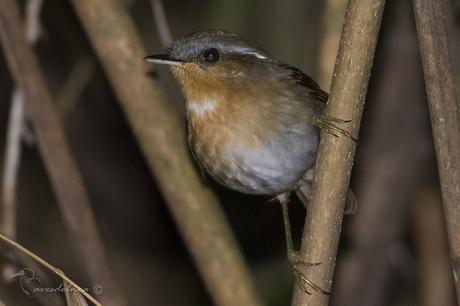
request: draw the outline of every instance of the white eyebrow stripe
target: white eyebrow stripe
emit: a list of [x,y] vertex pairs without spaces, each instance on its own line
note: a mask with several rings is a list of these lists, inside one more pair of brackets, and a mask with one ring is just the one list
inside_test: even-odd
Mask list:
[[264,51],[246,47],[236,47],[229,50],[230,54],[231,53],[233,52],[237,54],[243,54],[250,55],[254,56],[259,59],[267,59],[268,57],[266,53]]
[[216,102],[213,100],[207,100],[199,102],[194,100],[192,100],[187,102],[187,110],[191,112],[200,117],[209,112],[213,112],[214,111],[216,106]]
[[258,58],[261,59],[265,59],[268,57],[260,53],[256,52],[247,52],[247,54],[249,54],[253,55]]

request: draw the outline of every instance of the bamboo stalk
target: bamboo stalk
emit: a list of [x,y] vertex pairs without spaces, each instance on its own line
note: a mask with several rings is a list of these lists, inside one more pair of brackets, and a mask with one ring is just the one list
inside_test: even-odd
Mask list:
[[[308,262],[321,264],[313,267],[305,268],[303,272],[308,279],[323,289],[330,291],[342,221],[349,180],[355,148],[355,144],[346,137],[335,137],[323,132],[321,140],[316,167],[316,176],[312,191],[312,197],[305,223],[300,257]],[[377,40],[385,1],[381,0],[372,0],[366,1],[350,0],[347,7],[332,84],[330,99],[327,108],[328,115],[343,119],[351,119],[351,133],[356,136],[358,132]],[[296,285],[292,305],[296,306],[307,305],[319,306],[328,304],[329,296],[312,290],[309,295]]]
[[97,229],[96,222],[92,213],[88,196],[84,186],[82,178],[78,170],[65,136],[63,128],[53,104],[44,76],[39,67],[38,60],[26,40],[17,4],[15,0],[0,0],[0,32],[1,40],[7,59],[8,64],[15,80],[24,92],[27,111],[37,134],[39,148],[51,181],[63,218],[75,247],[83,261],[88,276],[93,285],[100,284],[104,286],[104,292],[100,297],[101,301],[107,305],[123,305],[121,293],[117,290],[107,263],[105,251]]
[[455,86],[449,51],[449,44],[445,22],[444,1],[413,0],[417,31],[430,113],[437,159],[445,215],[450,247],[451,262],[454,275],[457,297],[460,302],[460,165],[460,120],[457,107]]
[[431,169],[425,165],[434,155],[429,131],[428,112],[424,99],[422,76],[411,0],[387,2],[384,15],[392,17],[386,24],[379,41],[380,52],[373,69],[379,73],[373,77],[374,83],[372,94],[368,98],[372,105],[367,114],[365,125],[367,138],[360,142],[357,153],[360,157],[358,167],[354,169],[354,190],[359,200],[359,208],[356,214],[347,221],[347,248],[340,256],[335,273],[331,306],[382,306],[391,304],[385,297],[392,293],[395,270],[405,269],[406,263],[394,260],[395,253],[405,253],[407,226],[411,208],[415,206],[420,209],[414,201],[414,196],[420,194],[420,184],[426,182],[427,176],[431,177]]
[[147,77],[147,66],[143,60],[146,54],[132,21],[118,1],[106,0],[74,0],[73,4],[88,35],[99,57],[131,125],[150,168],[160,186],[169,208],[194,259],[212,297],[217,305],[240,306],[260,305],[252,283],[236,242],[220,209],[216,198],[203,184],[192,163],[179,117],[165,96],[158,83]]

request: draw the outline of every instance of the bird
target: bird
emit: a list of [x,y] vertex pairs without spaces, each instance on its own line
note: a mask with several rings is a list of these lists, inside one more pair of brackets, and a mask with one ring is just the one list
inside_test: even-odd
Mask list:
[[[253,44],[241,34],[219,30],[205,30],[188,34],[172,42],[168,47],[166,53],[147,56],[145,60],[150,63],[168,65],[179,84],[185,98],[188,141],[194,158],[202,170],[219,183],[230,189],[246,194],[267,195],[280,202],[283,212],[288,257],[294,268],[294,273],[302,289],[309,294],[311,289],[324,294],[329,294],[300,272],[299,265],[313,266],[318,264],[303,261],[293,247],[287,204],[291,194],[295,193],[308,209],[315,163],[321,132],[329,133],[335,136],[343,135],[356,142],[355,137],[339,126],[350,121],[328,116],[325,111],[328,95],[315,81],[300,70],[271,57],[267,51]],[[347,198],[347,210],[352,213],[356,208],[356,199],[350,189]]]

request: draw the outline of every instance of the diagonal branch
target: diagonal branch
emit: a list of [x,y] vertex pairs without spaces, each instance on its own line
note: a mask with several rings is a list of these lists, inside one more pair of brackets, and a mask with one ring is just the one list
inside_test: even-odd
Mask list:
[[87,292],[79,286],[73,281],[65,275],[63,271],[57,268],[46,261],[34,253],[29,250],[18,243],[1,234],[0,235],[0,240],[1,240],[17,250],[22,253],[33,259],[52,272],[58,275],[64,282],[68,283],[68,285],[82,294],[96,306],[103,306]]
[[140,145],[146,159],[162,190],[169,208],[194,259],[212,297],[217,305],[251,306],[260,304],[237,244],[219,207],[217,199],[203,184],[193,166],[178,115],[158,84],[147,77],[147,67],[143,60],[146,54],[131,19],[118,1],[106,0],[74,0],[73,4],[102,63]]
[[[321,140],[316,167],[316,176],[312,191],[312,197],[305,223],[301,253],[301,257],[308,262],[321,262],[321,264],[313,267],[305,268],[304,275],[315,284],[326,290],[330,291],[342,221],[349,180],[355,148],[355,143],[344,137],[337,138],[323,132]],[[349,0],[345,17],[333,79],[330,98],[327,108],[328,115],[338,118],[352,120],[351,131],[353,135],[357,135],[361,118],[364,103],[384,6],[385,0]],[[296,306],[305,305],[319,306],[328,304],[329,296],[314,291],[309,295],[296,286],[292,305]]]
[[83,260],[86,271],[93,285],[101,283],[104,287],[104,293],[99,298],[107,305],[123,305],[120,293],[115,287],[114,281],[108,266],[105,252],[96,226],[96,222],[92,213],[87,193],[66,139],[62,125],[53,106],[52,100],[44,77],[39,67],[38,60],[26,41],[17,3],[13,0],[0,0],[0,36],[10,69],[17,84],[23,89],[27,110],[37,134],[39,148],[47,170],[66,225],[75,247]]
[[456,288],[457,300],[460,301],[460,181],[460,120],[457,107],[455,85],[449,51],[449,45],[446,28],[443,1],[413,0],[418,37],[430,113],[442,192],[443,202],[450,247],[450,252]]

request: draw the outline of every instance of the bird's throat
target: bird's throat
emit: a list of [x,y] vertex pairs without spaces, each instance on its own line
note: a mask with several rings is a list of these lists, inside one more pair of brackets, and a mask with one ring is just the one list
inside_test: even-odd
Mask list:
[[203,99],[192,99],[187,101],[186,105],[187,111],[189,115],[198,118],[202,118],[210,115],[214,113],[216,110],[218,106],[219,102],[217,99],[213,98],[205,98]]

